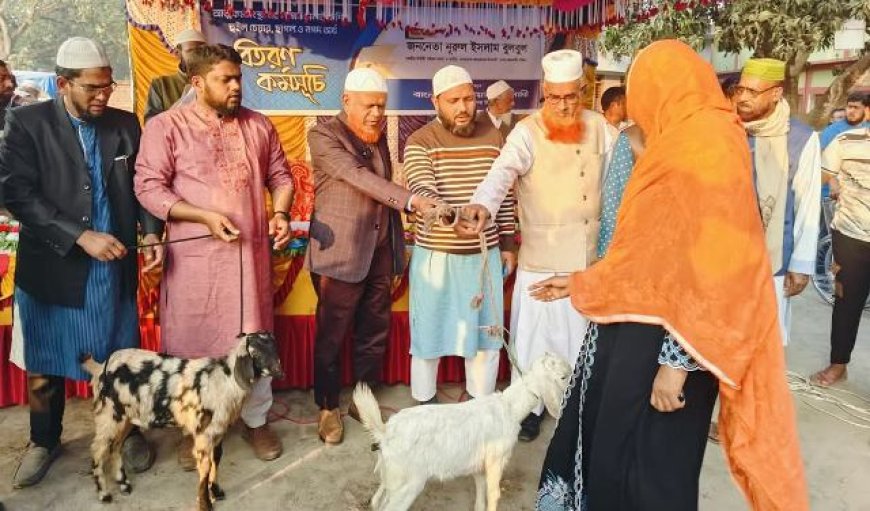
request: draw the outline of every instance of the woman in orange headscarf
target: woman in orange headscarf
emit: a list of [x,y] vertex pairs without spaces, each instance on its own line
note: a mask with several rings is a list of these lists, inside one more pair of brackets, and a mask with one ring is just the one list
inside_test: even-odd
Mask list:
[[[533,292],[542,301],[570,297],[574,306],[592,321],[543,470],[537,505],[538,510],[634,511],[639,510],[696,510],[698,505],[698,482],[706,441],[707,430],[717,391],[720,398],[720,435],[732,473],[754,510],[806,511],[808,502],[795,425],[793,403],[787,387],[773,285],[752,180],[751,162],[745,134],[718,84],[712,68],[689,47],[677,41],[659,41],[640,51],[629,73],[627,87],[629,115],[644,132],[647,147],[628,181],[609,252],[602,260],[585,271],[537,283]],[[667,335],[704,370],[690,371],[661,362],[662,338]]]

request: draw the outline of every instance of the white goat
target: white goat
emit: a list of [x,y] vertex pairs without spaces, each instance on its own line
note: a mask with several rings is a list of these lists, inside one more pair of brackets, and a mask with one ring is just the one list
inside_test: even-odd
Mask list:
[[93,388],[95,433],[91,448],[93,459],[93,474],[100,500],[107,503],[112,500],[105,474],[107,464],[122,493],[128,494],[132,489],[123,467],[120,452],[123,441],[133,425],[144,429],[177,425],[194,438],[193,453],[196,459],[199,476],[197,503],[199,511],[212,511],[214,500],[222,499],[224,494],[216,481],[217,469],[222,453],[221,442],[230,425],[236,420],[256,378],[263,376],[282,377],[282,370],[273,335],[266,331],[250,334],[240,334],[238,343],[226,357],[216,358],[182,359],[139,349],[125,349],[114,352],[105,363],[98,363],[89,355],[82,356],[82,366],[92,377],[91,384]]
[[372,508],[378,511],[403,511],[408,509],[431,478],[446,480],[466,475],[474,475],[476,490],[475,511],[496,511],[500,495],[500,480],[517,440],[521,421],[542,401],[552,415],[559,416],[562,398],[572,373],[572,368],[567,362],[551,354],[546,354],[535,362],[531,369],[502,392],[456,404],[417,406],[399,411],[384,424],[376,398],[365,384],[359,384],[354,391],[353,398],[364,426],[375,440],[373,448],[378,450],[377,472],[380,478],[380,485],[372,500]]

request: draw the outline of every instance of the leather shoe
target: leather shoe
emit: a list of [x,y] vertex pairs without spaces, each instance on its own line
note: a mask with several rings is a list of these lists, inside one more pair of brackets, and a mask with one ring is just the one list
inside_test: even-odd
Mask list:
[[275,433],[270,428],[267,423],[259,427],[253,428],[245,426],[245,430],[243,436],[251,445],[257,458],[264,461],[268,461],[273,460],[281,456],[283,449],[282,443]]
[[182,438],[178,446],[177,458],[179,466],[185,471],[194,471],[197,467],[196,460],[193,454],[194,441],[192,436],[182,432]]
[[531,413],[522,421],[520,431],[518,436],[519,440],[526,442],[530,442],[536,439],[540,433],[540,426],[544,416]]
[[324,409],[320,411],[318,427],[318,434],[321,440],[328,444],[340,444],[343,439],[343,426],[339,407],[331,410]]
[[123,442],[122,450],[123,462],[124,467],[134,473],[141,473],[146,471],[153,465],[156,455],[154,450],[151,445],[147,442],[143,434],[138,428],[133,428]]
[[60,453],[60,446],[50,449],[33,444],[30,444],[29,448],[20,462],[13,477],[13,488],[17,489],[35,485],[44,477],[53,462]]

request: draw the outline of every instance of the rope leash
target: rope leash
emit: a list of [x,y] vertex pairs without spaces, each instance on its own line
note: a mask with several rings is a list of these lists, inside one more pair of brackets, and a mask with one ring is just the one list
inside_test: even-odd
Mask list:
[[[809,378],[788,370],[787,375],[789,389],[800,397],[802,402],[811,408],[852,426],[862,429],[870,429],[870,409],[850,402],[845,398],[849,397],[864,404],[870,404],[870,399],[853,392],[832,387],[824,388],[812,384]],[[834,406],[835,412],[812,403],[815,401]],[[840,394],[845,397],[839,397],[835,394]]]
[[[488,289],[488,302],[492,317],[499,324],[479,326],[479,329],[483,330],[488,336],[499,337],[508,357],[509,362],[522,378],[523,372],[518,364],[516,356],[508,340],[512,338],[510,331],[496,318],[503,317],[503,310],[500,316],[494,298],[494,286],[490,271],[488,259],[488,246],[485,232],[481,231],[478,238],[482,262],[479,275],[479,292],[472,299],[470,305],[474,310],[479,310],[487,294],[486,290]],[[461,207],[456,207],[445,204],[441,204],[423,214],[423,222],[420,229],[424,232],[431,232],[436,225],[447,228],[455,227],[462,220],[473,220],[465,214]]]

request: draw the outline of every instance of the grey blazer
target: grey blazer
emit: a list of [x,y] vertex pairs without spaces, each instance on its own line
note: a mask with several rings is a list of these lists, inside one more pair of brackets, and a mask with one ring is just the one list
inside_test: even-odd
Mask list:
[[[382,136],[375,151],[355,136],[345,123],[347,117],[342,113],[326,122],[317,125],[308,132],[308,142],[311,155],[315,193],[315,202],[309,232],[310,240],[306,255],[306,267],[310,272],[350,283],[361,282],[369,272],[380,229],[388,229],[393,256],[393,272],[397,275],[404,271],[405,264],[403,231],[400,211],[404,210],[412,193],[391,181],[392,171],[386,137]],[[379,175],[373,162],[373,158],[381,158],[387,175]],[[384,208],[389,208],[389,226],[379,225]]]

